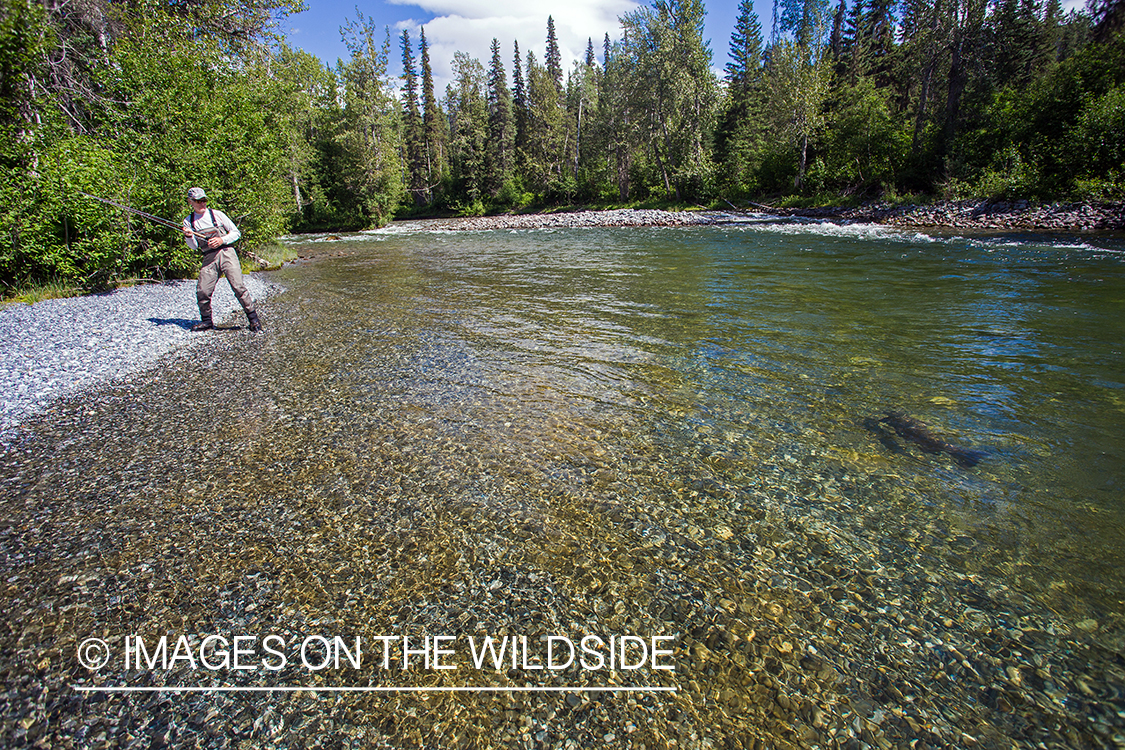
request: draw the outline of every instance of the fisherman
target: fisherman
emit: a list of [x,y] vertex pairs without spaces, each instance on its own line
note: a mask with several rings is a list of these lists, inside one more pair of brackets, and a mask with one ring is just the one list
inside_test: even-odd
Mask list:
[[[250,293],[243,280],[239,261],[233,244],[241,237],[240,231],[231,219],[221,211],[208,207],[205,191],[200,187],[193,187],[188,192],[188,198],[193,211],[183,222],[183,231],[187,245],[202,254],[202,263],[197,286],[197,298],[200,311],[201,322],[192,327],[193,332],[213,329],[211,298],[220,277],[225,274],[231,287],[247,316],[250,331],[261,331],[261,326]],[[200,238],[198,234],[204,235],[207,239]]]

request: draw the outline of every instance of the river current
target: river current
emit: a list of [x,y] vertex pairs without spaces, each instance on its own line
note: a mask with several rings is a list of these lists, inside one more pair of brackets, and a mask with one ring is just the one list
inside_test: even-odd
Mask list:
[[[274,746],[505,747],[1123,747],[1125,730],[1125,237],[950,233],[760,218],[711,227],[445,231],[423,221],[342,237],[288,237],[303,258],[269,277],[285,289],[263,304],[264,335],[224,331],[144,375],[55,405],[4,453],[5,618],[6,744],[132,742],[218,747],[246,741]],[[364,662],[313,662],[303,650],[312,637],[314,650],[363,644]],[[605,658],[551,669],[547,645],[577,647]],[[477,658],[485,636],[517,649],[487,669]],[[75,659],[101,643],[104,667]],[[237,634],[246,634],[241,668],[230,662]]]
[[[327,291],[342,324],[331,336],[356,341],[361,350],[340,348],[336,375],[360,400],[393,401],[448,419],[447,409],[477,413],[472,422],[489,442],[505,438],[514,452],[526,455],[533,449],[502,427],[517,424],[516,433],[568,444],[567,431],[546,428],[546,424],[629,424],[629,437],[671,457],[691,456],[700,469],[739,487],[759,487],[795,515],[811,515],[843,529],[870,525],[889,509],[873,505],[874,518],[858,518],[846,498],[828,496],[813,477],[794,472],[790,483],[771,485],[771,472],[812,461],[822,473],[846,473],[857,487],[879,484],[885,503],[917,517],[899,532],[909,536],[936,522],[945,537],[934,549],[918,548],[964,570],[997,576],[1058,607],[1114,623],[1123,612],[1125,569],[1125,240],[1049,236],[960,235],[814,222],[778,223],[762,221],[715,228],[412,233],[410,224],[333,244],[345,256],[287,273]],[[965,469],[947,453],[930,454],[880,421],[891,410],[919,419],[946,442],[984,454],[977,466]],[[450,432],[463,431],[470,419],[464,413],[448,422]],[[891,533],[885,544],[914,544]]]

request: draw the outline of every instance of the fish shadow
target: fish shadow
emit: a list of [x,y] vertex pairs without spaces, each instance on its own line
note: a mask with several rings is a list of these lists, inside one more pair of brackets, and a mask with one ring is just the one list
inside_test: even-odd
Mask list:
[[877,438],[882,445],[893,454],[914,457],[894,438],[897,437],[915,444],[922,452],[930,454],[948,454],[961,468],[974,468],[987,454],[983,451],[971,449],[950,443],[934,432],[925,424],[901,412],[889,410],[881,419],[869,417],[863,420],[862,425]]

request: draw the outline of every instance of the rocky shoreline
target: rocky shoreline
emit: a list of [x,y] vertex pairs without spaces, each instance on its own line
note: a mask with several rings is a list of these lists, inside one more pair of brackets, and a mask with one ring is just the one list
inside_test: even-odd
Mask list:
[[1125,231],[1125,203],[1056,203],[1039,205],[1028,202],[951,201],[925,205],[897,205],[874,203],[857,207],[777,208],[761,205],[750,206],[757,211],[729,210],[668,211],[652,209],[583,210],[551,213],[517,214],[395,222],[401,226],[431,231],[471,231],[603,227],[668,227],[733,224],[764,220],[773,217],[815,219],[848,223],[875,223],[893,226],[985,230],[1049,231]]
[[1116,231],[1125,230],[1125,203],[1055,203],[1040,205],[1023,200],[1010,202],[966,201],[953,201],[924,205],[912,204],[908,205],[870,204],[855,208],[796,209],[787,215],[857,222],[866,222],[908,227],[941,227],[989,230]]

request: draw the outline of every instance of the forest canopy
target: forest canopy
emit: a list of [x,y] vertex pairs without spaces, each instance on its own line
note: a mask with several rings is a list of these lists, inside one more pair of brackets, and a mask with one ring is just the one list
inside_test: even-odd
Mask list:
[[[383,225],[397,216],[444,212],[461,214],[578,203],[605,205],[644,201],[704,203],[804,199],[1004,198],[1118,201],[1125,198],[1125,0],[1094,0],[1082,11],[1063,12],[1060,0],[778,0],[766,7],[741,0],[724,71],[717,71],[703,30],[706,8],[702,0],[656,0],[621,17],[617,29],[592,30],[585,54],[565,71],[552,17],[544,19],[546,55],[520,54],[520,40],[493,40],[489,60],[456,54],[445,91],[437,91],[424,29],[395,37],[361,14],[341,22],[349,57],[328,63],[286,45],[274,31],[277,20],[301,9],[300,0],[71,0],[0,0],[0,282],[8,286],[55,278],[93,288],[131,278],[191,274],[197,262],[176,233],[84,196],[89,193],[176,220],[186,212],[186,188],[198,184],[239,223],[250,246],[265,243],[288,231],[355,229]],[[759,11],[771,14],[767,39]]]

